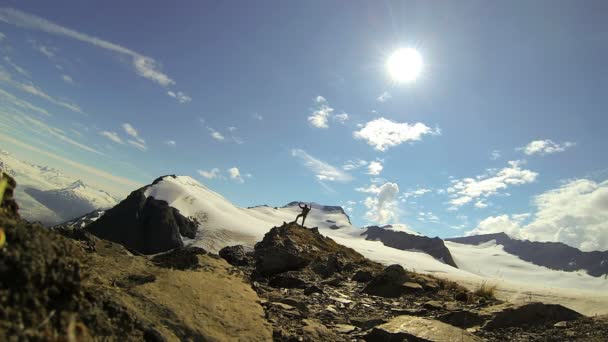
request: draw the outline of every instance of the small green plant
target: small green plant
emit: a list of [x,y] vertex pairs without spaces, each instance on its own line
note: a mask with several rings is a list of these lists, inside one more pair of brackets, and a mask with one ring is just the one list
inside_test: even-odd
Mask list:
[[494,299],[495,297],[495,291],[498,285],[494,284],[490,284],[486,281],[483,281],[478,288],[474,292],[475,295],[486,299]]
[[2,177],[2,173],[0,171],[0,203],[2,203],[5,191],[8,185],[8,180],[6,177]]

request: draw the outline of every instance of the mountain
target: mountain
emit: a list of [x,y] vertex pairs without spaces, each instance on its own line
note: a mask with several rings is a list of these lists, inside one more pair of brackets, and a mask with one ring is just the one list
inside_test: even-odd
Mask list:
[[[147,254],[154,254],[167,249],[186,247],[199,247],[213,253],[219,253],[223,248],[236,245],[243,245],[242,254],[254,247],[272,227],[282,226],[286,222],[292,222],[301,211],[294,202],[282,207],[273,207],[265,205],[246,208],[237,207],[221,195],[188,176],[164,176],[137,190],[123,201],[100,217],[95,212],[79,221],[70,221],[72,226],[85,228],[103,238],[124,244],[132,251]],[[461,283],[471,289],[477,288],[482,281],[498,285],[500,296],[519,301],[529,301],[529,297],[540,298],[549,302],[563,304],[586,314],[607,313],[608,295],[597,295],[608,292],[608,283],[602,278],[594,277],[582,272],[568,272],[554,270],[525,261],[514,255],[505,251],[502,246],[491,242],[479,245],[470,245],[451,242],[443,242],[452,258],[454,265],[448,264],[448,258],[429,249],[425,251],[422,244],[404,250],[392,247],[389,238],[368,239],[365,233],[369,230],[352,226],[344,212],[336,207],[314,204],[306,222],[306,227],[317,227],[320,234],[329,238],[341,245],[352,249],[369,259],[385,265],[398,264],[406,269],[420,273],[435,275]],[[422,235],[407,230],[406,226],[394,224],[389,227],[385,226],[380,233],[401,232],[400,238],[415,239]],[[423,240],[438,241],[423,236]],[[96,221],[87,226],[87,221]]]
[[365,235],[367,240],[381,241],[386,246],[402,250],[420,251],[428,254],[440,261],[454,267],[458,267],[454,261],[449,250],[444,244],[443,240],[437,237],[431,238],[424,236],[412,234],[404,231],[394,230],[391,225],[382,227],[376,226],[367,227],[366,231],[361,234]]
[[110,194],[85,184],[80,180],[67,175],[56,169],[45,166],[36,165],[19,159],[7,152],[0,150],[0,169],[20,181],[15,192],[15,197],[21,205],[21,216],[30,221],[38,221],[45,225],[53,225],[70,220],[97,209],[106,209],[114,206],[117,202]]
[[448,241],[461,244],[478,245],[493,241],[495,244],[503,246],[504,250],[509,253],[534,264],[556,270],[571,271],[585,270],[590,275],[597,277],[608,274],[608,251],[600,252],[601,251],[585,252],[578,249],[559,242],[540,242],[514,239],[503,233],[496,233],[464,237],[444,239]]

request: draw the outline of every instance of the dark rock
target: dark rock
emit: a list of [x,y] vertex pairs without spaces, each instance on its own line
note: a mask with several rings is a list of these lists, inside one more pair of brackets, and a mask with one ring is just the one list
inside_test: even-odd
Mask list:
[[445,239],[451,241],[459,243],[476,245],[493,240],[498,244],[503,246],[505,251],[516,256],[525,261],[556,270],[571,271],[586,270],[588,274],[598,277],[608,274],[608,251],[600,251],[584,252],[578,249],[559,242],[539,242],[524,240],[513,239],[504,233],[498,233],[494,234],[488,234],[465,237]]
[[151,327],[150,327],[145,330],[143,335],[144,339],[145,342],[165,342],[166,340],[157,330]]
[[404,287],[404,283],[408,282],[410,278],[405,271],[402,266],[395,264],[388,267],[368,283],[363,290],[364,293],[383,297],[394,298],[399,297],[408,292],[408,288]]
[[435,301],[429,301],[423,304],[423,308],[427,309],[428,310],[435,311],[444,309],[443,305],[441,302]]
[[379,325],[383,324],[387,322],[385,319],[381,318],[365,318],[357,317],[355,318],[351,318],[350,321],[351,324],[358,327],[362,330],[367,330]]
[[483,328],[489,330],[511,327],[526,326],[533,326],[549,324],[553,324],[562,321],[571,321],[583,317],[580,313],[557,304],[547,304],[537,302],[514,305],[510,304],[503,304],[485,308],[479,312],[481,316],[489,319]]
[[146,186],[131,193],[128,197],[113,208],[106,211],[103,216],[86,227],[87,230],[101,238],[119,243],[129,248],[144,254],[154,254],[163,252],[183,246],[182,236],[194,238],[199,225],[195,220],[184,217],[178,210],[170,206],[164,201],[145,196]]
[[226,260],[230,264],[234,266],[246,266],[253,262],[253,257],[252,253],[248,253],[242,245],[238,245],[234,246],[230,246],[222,248],[219,252],[219,256]]
[[204,255],[208,253],[203,248],[197,247],[186,247],[182,248],[178,248],[165,253],[154,256],[151,261],[160,267],[177,269],[181,270],[196,269],[200,267],[198,255]]
[[399,316],[392,319],[387,323],[374,327],[371,332],[364,336],[364,339],[369,342],[415,341],[455,341],[472,342],[481,341],[481,339],[466,331],[450,325],[438,321],[425,318],[410,316]]
[[431,238],[424,236],[413,235],[402,231],[395,231],[385,228],[390,226],[383,227],[371,226],[361,235],[366,235],[366,240],[380,241],[386,246],[402,250],[420,250],[449,265],[458,268],[450,252],[441,239],[437,237]]
[[322,294],[323,292],[323,290],[317,286],[313,285],[308,287],[304,290],[304,294],[308,296],[314,293],[318,293]]
[[438,320],[451,325],[462,328],[468,328],[481,325],[486,321],[478,314],[474,312],[461,310],[462,311],[454,311],[441,315],[437,317]]
[[312,270],[323,278],[327,278],[342,270],[344,265],[344,263],[340,259],[339,255],[330,255],[325,258],[316,262],[312,266]]
[[308,284],[303,280],[294,275],[286,274],[280,274],[271,278],[268,285],[275,288],[293,288],[304,289],[308,287]]
[[366,283],[372,280],[374,276],[372,272],[365,270],[359,270],[352,276],[351,280],[362,283]]

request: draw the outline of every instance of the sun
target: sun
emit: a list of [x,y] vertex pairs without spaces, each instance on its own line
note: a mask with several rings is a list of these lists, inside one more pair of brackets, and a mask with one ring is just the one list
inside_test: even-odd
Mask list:
[[415,48],[403,48],[394,52],[388,59],[386,66],[391,77],[396,81],[400,83],[407,83],[415,81],[420,75],[423,69],[423,62],[421,54]]

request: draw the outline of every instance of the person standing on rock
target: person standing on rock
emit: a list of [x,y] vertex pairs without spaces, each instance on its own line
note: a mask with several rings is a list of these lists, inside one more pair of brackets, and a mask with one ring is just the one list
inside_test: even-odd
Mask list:
[[305,204],[302,207],[302,203],[299,203],[298,205],[301,210],[302,208],[302,213],[298,215],[294,221],[294,223],[297,223],[297,221],[301,216],[302,218],[302,226],[304,226],[304,223],[307,216],[311,209],[311,204],[310,206]]

